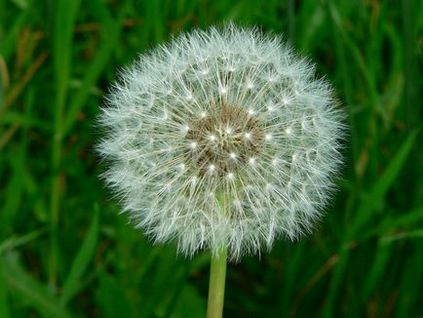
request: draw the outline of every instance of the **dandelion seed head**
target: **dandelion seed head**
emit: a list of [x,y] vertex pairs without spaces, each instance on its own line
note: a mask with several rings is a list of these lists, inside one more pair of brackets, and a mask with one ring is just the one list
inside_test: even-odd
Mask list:
[[341,162],[340,149],[344,134],[343,113],[337,108],[331,86],[325,81],[315,77],[313,67],[306,59],[296,57],[292,50],[277,37],[265,35],[256,29],[242,29],[231,24],[223,29],[211,28],[206,31],[195,31],[178,36],[169,43],[141,56],[136,62],[121,73],[102,110],[100,124],[107,132],[97,148],[99,152],[109,163],[109,167],[103,175],[106,182],[121,197],[123,207],[138,228],[142,229],[158,243],[176,240],[179,251],[188,256],[206,248],[215,253],[225,246],[231,258],[235,260],[247,253],[258,253],[264,248],[270,248],[276,238],[294,239],[309,231],[318,218],[334,188],[333,177],[338,173]]

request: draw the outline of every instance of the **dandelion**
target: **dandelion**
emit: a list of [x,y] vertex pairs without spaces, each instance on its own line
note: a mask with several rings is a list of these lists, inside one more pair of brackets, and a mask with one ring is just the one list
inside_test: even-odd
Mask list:
[[255,29],[243,29],[230,25],[222,29],[212,28],[207,31],[196,31],[178,36],[168,43],[139,58],[133,65],[123,71],[108,98],[107,106],[103,108],[100,121],[107,134],[98,147],[101,154],[111,164],[103,177],[121,198],[123,207],[134,223],[156,242],[175,240],[181,254],[192,255],[203,248],[211,250],[217,267],[226,262],[226,256],[237,261],[243,254],[253,254],[270,248],[276,238],[294,239],[309,231],[318,218],[334,187],[333,178],[342,162],[339,150],[343,134],[342,113],[337,109],[331,86],[323,79],[316,79],[313,66],[305,59],[296,57],[292,51],[279,37],[266,35]]

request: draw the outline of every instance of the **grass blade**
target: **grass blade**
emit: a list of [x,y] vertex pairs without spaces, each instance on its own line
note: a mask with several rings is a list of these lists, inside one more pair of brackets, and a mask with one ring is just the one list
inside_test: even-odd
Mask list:
[[80,287],[80,281],[88,266],[92,259],[95,254],[95,250],[97,246],[98,235],[99,231],[99,215],[98,208],[96,205],[94,216],[90,228],[82,245],[73,263],[69,274],[64,285],[63,289],[63,293],[60,300],[60,305],[65,306],[68,302],[78,291]]
[[353,237],[356,232],[369,221],[372,216],[374,216],[374,212],[381,209],[385,196],[397,178],[414,144],[416,138],[417,132],[415,131],[409,135],[383,174],[375,183],[370,190],[368,194],[361,203],[356,213],[356,218],[355,222],[351,227],[349,234],[349,238]]
[[47,316],[70,318],[70,316],[59,304],[56,298],[39,282],[26,271],[19,262],[18,255],[15,253],[10,253],[2,258],[1,262],[3,266],[3,270],[0,274],[10,290],[19,295],[19,297],[32,307],[44,315]]
[[[8,297],[6,285],[4,280],[2,279],[0,279],[0,317],[7,318],[11,317],[10,316],[10,311],[8,303]],[[3,271],[3,266],[1,261],[0,264],[0,275]]]
[[[352,240],[359,229],[367,223],[374,214],[382,205],[384,197],[396,179],[408,156],[416,138],[417,132],[414,132],[409,135],[383,174],[375,183],[369,192],[368,196],[364,198],[356,213],[355,222],[347,233],[344,240],[346,243]],[[346,270],[349,257],[349,250],[343,245],[341,249],[339,261],[333,275],[330,289],[328,295],[324,311],[324,317],[333,317],[334,304],[335,304],[339,289]]]
[[40,237],[42,234],[46,233],[46,229],[39,229],[19,237],[13,236],[8,239],[4,241],[0,244],[0,255],[19,246],[23,245]]
[[[95,1],[90,5],[95,5],[96,10],[100,15],[103,22],[104,30],[101,35],[104,39],[103,44],[94,58],[88,69],[79,89],[78,90],[69,107],[64,123],[64,136],[69,131],[76,118],[78,113],[85,104],[90,92],[91,88],[95,84],[102,73],[108,62],[114,49],[119,45],[119,37],[121,29],[121,24],[122,16],[116,21],[113,20],[104,4],[99,1]],[[121,14],[127,10],[124,6],[121,10]]]
[[60,165],[62,158],[63,124],[63,116],[67,99],[70,78],[71,74],[73,35],[73,31],[79,7],[80,0],[59,0],[54,3],[55,17],[54,16],[53,48],[53,69],[55,77],[55,87],[56,91],[54,111],[54,132],[52,136],[51,163],[51,175],[52,181],[51,185],[50,206],[50,245],[49,266],[48,270],[49,274],[49,286],[54,290],[56,290],[59,252],[58,241],[58,231],[60,203],[62,187],[60,180]]

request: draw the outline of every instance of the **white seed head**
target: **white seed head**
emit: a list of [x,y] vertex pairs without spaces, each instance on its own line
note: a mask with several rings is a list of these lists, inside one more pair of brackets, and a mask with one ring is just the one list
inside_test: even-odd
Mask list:
[[176,239],[180,252],[190,256],[205,247],[216,253],[224,246],[233,260],[246,253],[259,253],[263,247],[270,248],[277,237],[295,238],[311,229],[334,188],[333,177],[338,172],[341,161],[339,150],[345,129],[342,112],[337,109],[331,87],[326,81],[315,78],[313,67],[307,60],[295,56],[291,49],[277,37],[268,36],[255,29],[243,29],[230,25],[222,29],[212,28],[206,31],[194,31],[181,36],[143,56],[123,72],[109,95],[99,123],[107,132],[97,150],[111,164],[103,176],[105,180],[121,197],[124,210],[136,224],[158,243]]

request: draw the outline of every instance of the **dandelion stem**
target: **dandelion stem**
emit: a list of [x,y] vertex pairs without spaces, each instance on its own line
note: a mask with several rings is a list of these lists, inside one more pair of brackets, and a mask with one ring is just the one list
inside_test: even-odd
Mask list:
[[227,260],[227,249],[225,248],[217,255],[212,255],[211,262],[210,271],[209,290],[208,299],[207,318],[220,318],[222,317],[224,301],[225,283]]

